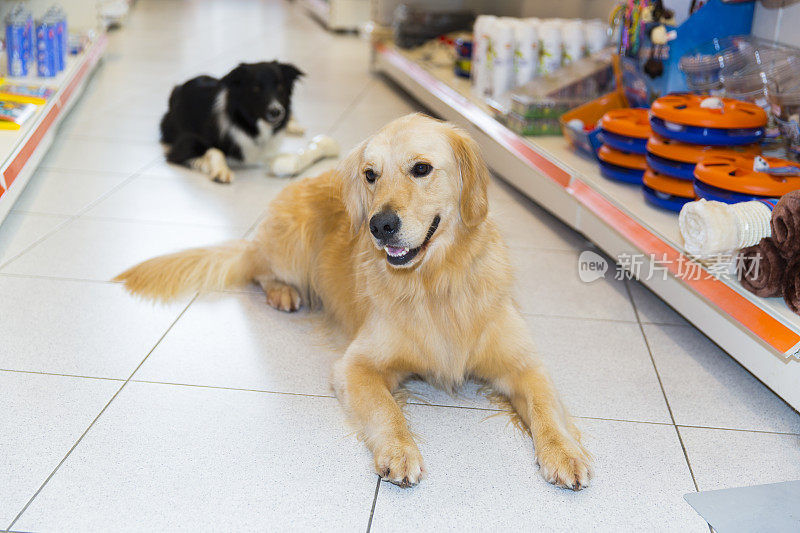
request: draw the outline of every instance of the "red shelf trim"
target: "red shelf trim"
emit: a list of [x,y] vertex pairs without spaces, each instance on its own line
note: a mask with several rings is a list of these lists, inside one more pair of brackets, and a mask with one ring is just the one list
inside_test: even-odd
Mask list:
[[66,87],[56,97],[56,101],[42,121],[37,127],[4,170],[3,175],[8,189],[27,163],[33,153],[72,97],[75,90],[86,77],[93,67],[101,58],[107,42],[107,37],[103,34],[91,47],[86,53],[82,63]]

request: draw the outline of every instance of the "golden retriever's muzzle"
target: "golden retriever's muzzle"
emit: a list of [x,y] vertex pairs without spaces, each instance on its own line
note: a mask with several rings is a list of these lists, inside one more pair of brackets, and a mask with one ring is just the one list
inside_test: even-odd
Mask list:
[[414,248],[409,248],[404,246],[400,246],[397,240],[397,234],[401,225],[401,221],[395,212],[391,211],[383,211],[373,216],[370,220],[370,231],[377,242],[383,247],[386,252],[387,261],[394,266],[400,266],[406,264],[415,258],[419,253],[428,243],[437,229],[440,222],[440,216],[436,215],[431,224],[421,245]]

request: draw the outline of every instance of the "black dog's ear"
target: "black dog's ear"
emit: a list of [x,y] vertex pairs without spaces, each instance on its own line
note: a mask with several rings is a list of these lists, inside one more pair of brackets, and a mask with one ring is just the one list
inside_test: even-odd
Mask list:
[[305,74],[292,64],[284,63],[279,63],[279,66],[283,79],[290,84],[294,82],[298,78],[305,75]]
[[241,85],[248,81],[250,77],[248,70],[248,65],[244,63],[240,63],[237,67],[232,70],[221,79],[223,83],[229,86],[236,86]]

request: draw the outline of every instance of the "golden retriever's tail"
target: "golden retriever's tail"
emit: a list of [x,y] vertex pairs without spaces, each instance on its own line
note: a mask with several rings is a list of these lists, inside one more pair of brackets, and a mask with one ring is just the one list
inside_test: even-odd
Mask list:
[[217,246],[191,249],[150,259],[118,275],[114,280],[123,282],[127,290],[146,299],[161,301],[169,301],[191,293],[219,290],[245,283],[266,269],[255,242],[239,240]]

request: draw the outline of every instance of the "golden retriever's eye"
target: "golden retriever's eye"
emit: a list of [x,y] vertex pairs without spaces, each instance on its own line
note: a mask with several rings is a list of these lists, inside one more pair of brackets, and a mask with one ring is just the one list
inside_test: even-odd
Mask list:
[[424,163],[417,163],[412,167],[411,174],[415,177],[423,177],[427,175],[431,172],[433,168],[430,164]]
[[364,175],[368,183],[374,183],[377,177],[375,172],[371,169],[367,169],[364,171]]

